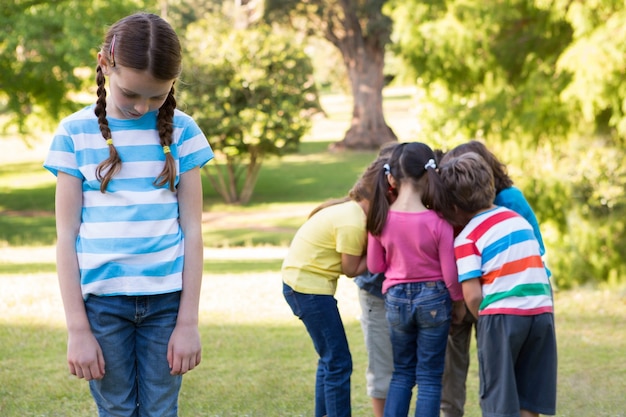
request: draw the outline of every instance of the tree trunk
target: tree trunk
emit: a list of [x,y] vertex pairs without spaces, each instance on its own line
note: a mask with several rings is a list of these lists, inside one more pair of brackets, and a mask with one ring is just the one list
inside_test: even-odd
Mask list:
[[235,204],[239,202],[239,197],[237,189],[237,185],[240,171],[237,167],[235,162],[229,158],[228,157],[224,163],[219,163],[214,160],[213,163],[206,165],[202,168],[210,183],[227,204]]
[[397,136],[387,124],[383,112],[383,99],[382,92],[384,85],[383,61],[384,51],[369,51],[366,47],[365,50],[356,53],[354,57],[347,62],[353,97],[353,107],[351,125],[344,139],[336,146],[351,149],[378,149],[384,144],[391,141],[397,141]]
[[240,193],[239,200],[240,204],[247,204],[250,200],[253,194],[254,189],[262,166],[263,155],[258,153],[256,149],[252,149],[250,153],[250,159],[249,163],[247,167],[245,180]]
[[[345,64],[350,81],[353,97],[353,110],[351,126],[343,140],[333,145],[333,148],[362,149],[366,150],[378,149],[384,144],[391,141],[397,141],[397,136],[386,123],[383,111],[384,63],[387,27],[382,28],[378,35],[372,33],[364,35],[354,9],[349,2],[343,2],[346,18],[341,21],[345,30],[342,37],[331,31],[326,31],[326,38],[339,48]],[[383,15],[378,11],[370,13],[370,24],[375,20],[383,27]]]
[[[264,155],[258,153],[256,149],[250,149],[250,161],[245,165],[239,165],[235,159],[227,157],[223,163],[219,163],[215,160],[210,164],[205,165],[202,169],[212,186],[227,204],[247,204],[251,199],[262,165]],[[245,178],[240,178],[245,172]],[[243,185],[239,186],[243,180]]]

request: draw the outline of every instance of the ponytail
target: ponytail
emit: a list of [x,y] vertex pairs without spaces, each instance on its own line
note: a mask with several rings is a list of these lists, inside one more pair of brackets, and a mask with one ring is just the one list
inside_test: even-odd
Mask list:
[[373,185],[373,195],[367,215],[367,221],[366,225],[368,232],[375,236],[380,236],[386,221],[390,205],[388,198],[389,184],[387,179],[388,165],[386,164],[384,168],[380,170]]

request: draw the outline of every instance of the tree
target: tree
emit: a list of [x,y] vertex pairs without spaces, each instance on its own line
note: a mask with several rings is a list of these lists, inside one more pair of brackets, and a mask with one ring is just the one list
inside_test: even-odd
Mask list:
[[571,81],[563,92],[563,100],[569,102],[578,117],[577,129],[591,134],[600,133],[610,138],[611,141],[623,147],[626,143],[626,83],[624,83],[624,73],[626,69],[626,7],[624,3],[609,1],[597,1],[590,5],[574,2],[557,9],[561,17],[571,23],[576,35],[575,39],[559,58],[556,69],[560,72],[571,74]]
[[400,0],[394,2],[392,15],[395,20],[394,51],[404,58],[431,102],[439,104],[437,110],[423,114],[425,124],[434,123],[428,134],[447,136],[448,141],[451,128],[460,136],[519,140],[523,138],[536,144],[555,135],[562,136],[568,132],[571,121],[568,105],[560,101],[559,96],[569,81],[569,74],[555,72],[556,61],[572,40],[572,27],[548,9],[537,7],[532,0],[516,0],[504,2],[464,1],[443,1]]
[[62,0],[51,2],[43,0],[13,0],[4,2],[0,7],[0,23],[3,28],[0,38],[0,114],[4,115],[5,130],[12,124],[23,134],[40,121],[56,122],[60,116],[75,110],[85,103],[77,103],[75,96],[93,81],[93,72],[97,50],[102,40],[106,27],[125,15],[144,6],[142,1],[100,0],[89,2],[77,0]]
[[397,136],[387,124],[384,117],[382,91],[385,83],[384,70],[385,49],[390,40],[392,20],[382,12],[385,0],[267,0],[265,14],[268,21],[287,22],[308,34],[321,36],[332,43],[341,52],[350,82],[353,99],[352,120],[351,125],[343,140],[335,145],[351,149],[376,149],[386,142],[397,140]]
[[526,0],[487,2],[480,0],[396,0],[393,5],[395,51],[413,70],[423,94],[420,119],[425,137],[432,138],[444,149],[471,138],[482,138],[504,161],[538,215],[548,246],[548,264],[554,272],[554,280],[561,288],[587,282],[617,282],[626,278],[626,266],[623,262],[626,251],[626,198],[623,191],[626,186],[626,106],[626,87],[623,81],[626,63],[623,52],[626,47],[626,5],[612,0],[595,0],[590,2]]
[[205,18],[189,26],[187,30],[185,61],[180,103],[204,131],[217,156],[216,160],[204,168],[211,183],[226,202],[244,204],[251,198],[264,157],[297,151],[300,140],[310,127],[310,113],[320,109],[310,60],[293,36],[279,33],[266,26],[234,30],[226,18],[209,14]]

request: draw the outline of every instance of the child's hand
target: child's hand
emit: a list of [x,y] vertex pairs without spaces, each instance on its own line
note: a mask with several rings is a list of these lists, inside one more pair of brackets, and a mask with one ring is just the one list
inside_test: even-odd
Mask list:
[[93,334],[89,329],[82,331],[70,331],[68,334],[68,342],[67,357],[70,373],[88,381],[95,379],[103,379],[105,372],[105,363],[101,348]]
[[167,359],[172,375],[181,375],[195,368],[201,361],[201,345],[199,333],[197,326],[191,325],[176,325],[169,341]]
[[452,321],[454,324],[458,324],[462,323],[467,311],[464,301],[460,300],[462,301],[457,301],[453,302]]

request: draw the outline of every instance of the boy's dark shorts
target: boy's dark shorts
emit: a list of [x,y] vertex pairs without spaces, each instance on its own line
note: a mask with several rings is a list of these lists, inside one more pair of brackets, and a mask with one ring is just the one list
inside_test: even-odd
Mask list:
[[556,411],[557,351],[553,313],[546,313],[532,316],[498,315],[486,315],[478,317],[477,332],[477,342],[479,362],[480,388],[480,400],[483,417],[499,417],[518,416],[521,408],[538,414],[554,415]]

